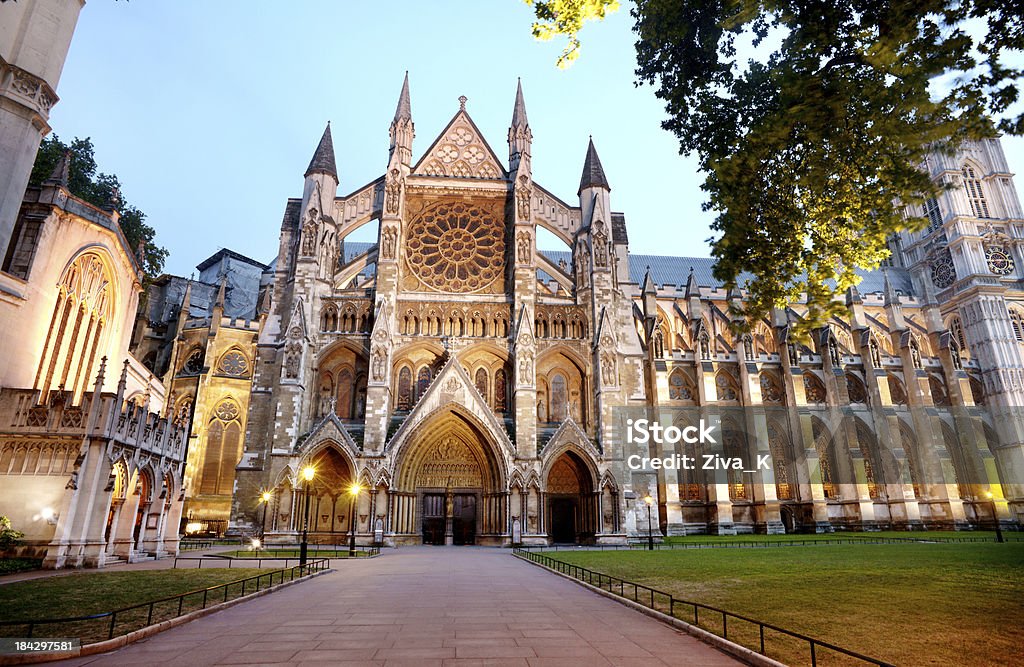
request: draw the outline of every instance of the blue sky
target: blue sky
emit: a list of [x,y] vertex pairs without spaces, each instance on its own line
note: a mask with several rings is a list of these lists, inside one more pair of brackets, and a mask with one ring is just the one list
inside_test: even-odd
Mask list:
[[[170,254],[165,270],[187,276],[199,262],[224,246],[265,262],[276,256],[280,223],[287,198],[301,195],[304,171],[327,121],[331,121],[340,179],[339,194],[346,194],[381,175],[387,163],[388,131],[404,72],[409,69],[417,160],[456,111],[460,94],[469,98],[466,108],[500,158],[507,158],[506,141],[517,77],[521,77],[533,136],[533,179],[574,205],[588,136],[592,134],[611,185],[613,209],[625,212],[633,253],[708,256],[711,214],[701,212],[701,177],[693,158],[679,156],[676,139],[659,127],[666,114],[650,87],[634,87],[635,58],[628,6],[584,30],[582,57],[567,71],[554,67],[562,42],[536,42],[529,33],[533,9],[519,0],[392,2],[177,0],[173,2],[89,0],[82,12],[58,89],[61,100],[51,115],[51,127],[63,138],[92,136],[101,170],[118,174],[128,199],[145,212]],[[1024,168],[1024,142],[1018,139],[1003,143],[1013,172]]]

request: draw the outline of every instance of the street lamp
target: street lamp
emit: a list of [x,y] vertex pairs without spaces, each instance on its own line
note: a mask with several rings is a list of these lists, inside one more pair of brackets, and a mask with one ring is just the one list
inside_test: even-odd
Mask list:
[[349,489],[350,499],[350,509],[349,513],[350,521],[349,552],[349,557],[355,557],[355,502],[362,488],[357,482],[352,484]]
[[309,514],[310,509],[309,488],[311,483],[315,475],[315,469],[311,466],[306,466],[302,471],[302,476],[305,481],[304,487],[305,499],[305,507],[302,540],[300,546],[300,566],[305,566],[307,559],[308,534]]
[[652,507],[654,503],[653,497],[649,494],[644,497],[644,501],[647,506],[648,520],[648,550],[654,550],[654,541],[652,527]]
[[265,530],[267,506],[273,495],[268,491],[262,491],[259,501],[263,503],[263,509],[259,533],[261,537],[265,537]]
[[986,496],[991,506],[992,515],[995,526],[996,536],[996,541],[999,543],[1003,543],[1004,541],[997,513],[997,509],[994,494],[990,491],[986,492]]

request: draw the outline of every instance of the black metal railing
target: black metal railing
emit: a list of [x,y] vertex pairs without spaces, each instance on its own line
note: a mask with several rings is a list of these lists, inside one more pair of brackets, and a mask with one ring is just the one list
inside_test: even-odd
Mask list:
[[[306,565],[280,569],[217,585],[97,614],[55,619],[38,619],[14,621],[0,621],[0,636],[14,637],[55,636],[77,637],[86,643],[111,639],[160,622],[206,608],[211,604],[222,603],[243,597],[274,585],[302,578],[327,569],[330,563],[325,559],[310,560]],[[36,634],[40,629],[44,630],[40,636]]]
[[[934,538],[916,537],[838,537],[821,539],[711,541],[657,542],[653,545],[653,550],[699,549],[757,549],[777,547],[812,546],[860,545],[867,544],[884,545],[913,543],[924,544],[967,543],[997,543],[996,537],[938,537]],[[519,548],[524,550],[543,551],[620,550],[650,550],[649,542],[643,541],[626,544],[558,545],[524,546]],[[1024,536],[1004,536],[1004,542],[1024,542]]]
[[[861,662],[882,667],[893,667],[890,663],[849,650],[834,644],[755,619],[701,603],[679,598],[669,593],[563,561],[558,560],[537,552],[516,548],[512,554],[529,561],[544,566],[617,596],[678,619],[689,622],[691,615],[693,625],[767,656],[765,633],[766,629],[807,644],[811,667],[816,667],[822,651],[837,653]],[[758,638],[753,647],[738,640],[735,622],[731,639],[729,619],[756,627]],[[720,624],[721,632],[717,631]]]

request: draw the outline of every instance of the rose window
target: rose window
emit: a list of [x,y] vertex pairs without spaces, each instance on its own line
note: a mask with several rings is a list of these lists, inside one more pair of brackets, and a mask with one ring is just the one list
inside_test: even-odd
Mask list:
[[231,421],[235,419],[239,416],[239,411],[238,406],[234,403],[229,401],[225,401],[220,403],[215,410],[215,416],[222,421]]
[[239,352],[230,352],[222,358],[219,369],[221,373],[232,376],[245,376],[248,371],[248,363],[246,357]]
[[426,285],[435,290],[465,293],[483,290],[501,276],[504,258],[504,241],[500,226],[487,211],[469,203],[441,203],[429,208],[412,223],[406,244],[408,264],[415,275]]

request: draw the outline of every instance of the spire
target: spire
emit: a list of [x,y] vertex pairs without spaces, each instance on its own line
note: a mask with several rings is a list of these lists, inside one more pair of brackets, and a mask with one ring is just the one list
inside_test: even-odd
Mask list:
[[402,120],[412,120],[409,87],[409,80],[408,71],[406,71],[399,99],[394,118],[394,122],[398,122]]
[[517,88],[512,119],[508,132],[509,156],[509,171],[519,171],[529,180],[530,169],[530,158],[532,135],[529,125],[522,90],[521,79],[517,83]]
[[71,155],[71,150],[66,150],[56,165],[53,171],[49,177],[44,183],[48,185],[55,185],[67,187],[69,182],[69,178]]
[[883,295],[884,300],[883,304],[887,306],[890,305],[899,305],[900,302],[898,294],[892,285],[889,279],[889,275],[887,270],[883,270],[884,274]]
[[318,173],[324,173],[330,175],[337,181],[338,177],[329,121],[317,148],[305,173],[304,176],[308,178],[311,174]]
[[611,189],[598,156],[591,136],[589,143],[578,193],[587,188],[592,187],[601,187],[607,190]]
[[412,120],[408,70],[406,71],[394,118],[389,129],[390,146],[389,151],[389,170],[402,165],[410,165],[412,157],[412,144],[414,137],[414,125]]
[[647,266],[642,285],[642,294],[646,295],[650,294],[657,295],[657,289],[651,277],[649,265]]
[[696,282],[694,270],[691,265],[685,288],[685,296],[689,298],[699,296],[699,288]]
[[846,305],[849,306],[856,304],[862,303],[862,298],[856,286],[851,286],[847,289],[846,296]]
[[517,89],[511,126],[514,129],[528,126],[528,121],[526,109],[522,91],[521,80],[517,80]]

